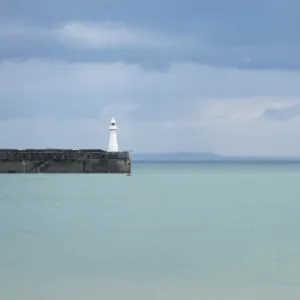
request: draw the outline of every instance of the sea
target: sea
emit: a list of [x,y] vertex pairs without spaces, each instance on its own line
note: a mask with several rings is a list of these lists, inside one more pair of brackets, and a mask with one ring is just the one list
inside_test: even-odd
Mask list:
[[300,300],[300,162],[218,162],[214,163],[198,162],[167,163],[159,162],[134,162],[132,166],[132,177],[121,174],[10,174],[0,175],[0,300],[11,300],[167,300]]

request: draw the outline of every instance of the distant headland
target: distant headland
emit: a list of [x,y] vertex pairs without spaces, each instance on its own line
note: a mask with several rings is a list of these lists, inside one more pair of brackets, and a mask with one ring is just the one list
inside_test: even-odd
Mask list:
[[253,162],[257,161],[258,162],[284,161],[295,161],[300,162],[300,157],[276,157],[258,156],[246,157],[239,156],[241,157],[231,156],[224,156],[213,153],[207,152],[184,152],[162,153],[137,153],[133,152],[131,155],[132,161],[157,162],[198,162],[196,161],[203,162]]

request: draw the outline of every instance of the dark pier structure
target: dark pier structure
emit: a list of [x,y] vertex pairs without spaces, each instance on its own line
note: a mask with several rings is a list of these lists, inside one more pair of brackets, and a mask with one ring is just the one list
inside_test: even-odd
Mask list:
[[13,149],[0,149],[0,173],[124,173],[131,174],[131,160],[129,151],[115,152],[109,152],[99,149],[83,149],[79,150],[67,149],[27,149],[23,150]]

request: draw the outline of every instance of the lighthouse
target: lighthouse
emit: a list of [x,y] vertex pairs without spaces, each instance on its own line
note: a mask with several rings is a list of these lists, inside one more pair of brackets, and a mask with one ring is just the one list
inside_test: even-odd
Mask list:
[[108,152],[118,152],[117,134],[117,131],[118,129],[116,125],[116,121],[115,121],[114,117],[113,117],[110,123],[109,129],[110,133],[109,139]]

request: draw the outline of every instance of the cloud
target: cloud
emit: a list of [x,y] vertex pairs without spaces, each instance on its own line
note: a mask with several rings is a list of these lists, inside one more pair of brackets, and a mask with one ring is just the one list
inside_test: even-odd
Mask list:
[[97,147],[106,148],[108,137],[107,125],[113,115],[116,119],[120,128],[119,136],[121,148],[144,152],[163,151],[210,151],[222,154],[233,155],[296,155],[300,150],[300,142],[294,137],[300,134],[300,117],[288,118],[283,122],[275,122],[266,116],[267,111],[279,109],[295,109],[300,97],[300,74],[296,72],[241,70],[229,68],[216,68],[195,64],[173,64],[169,69],[162,71],[144,69],[136,64],[114,63],[68,63],[61,61],[28,60],[23,62],[6,61],[0,64],[0,121],[1,147],[66,147],[70,148]]
[[44,27],[30,26],[20,23],[4,23],[0,24],[0,38],[24,38],[29,40],[40,39],[50,40],[68,47],[90,50],[100,49],[110,49],[143,48],[152,50],[157,49],[171,48],[184,42],[184,38],[174,37],[150,30],[134,28],[118,22],[112,22],[107,21],[103,22],[67,22],[50,27]]
[[63,43],[68,42],[76,46],[89,49],[129,48],[133,47],[153,49],[169,47],[173,47],[179,44],[179,39],[171,38],[162,34],[140,29],[132,28],[123,24],[110,22],[96,23],[80,23],[72,22],[64,25],[60,28],[56,30],[54,35]]
[[37,0],[16,3],[6,0],[2,0],[0,6],[0,19],[2,19],[0,60],[37,58],[44,59],[59,59],[71,61],[114,61],[131,62],[154,68],[165,67],[177,62],[187,62],[244,69],[293,69],[297,71],[300,67],[298,29],[300,25],[299,20],[299,2],[294,0],[275,0],[271,3],[267,0],[256,0],[241,3],[237,0],[229,0],[225,2],[221,0],[204,1],[184,0],[172,1],[168,0],[160,1],[156,0],[146,3],[136,0],[123,1],[119,0],[101,2],[94,0],[79,2],[53,0],[49,5]]
[[160,68],[179,62],[204,64],[214,66],[233,67],[241,69],[300,69],[300,60],[297,54],[300,50],[300,44],[291,37],[288,41],[278,37],[272,41],[267,42],[263,39],[257,40],[251,38],[252,34],[245,42],[241,32],[229,23],[225,26],[218,18],[215,22],[210,18],[203,18],[195,23],[196,32],[193,28],[189,33],[184,30],[176,31],[159,29],[153,25],[134,25],[121,21],[102,21],[65,20],[52,24],[42,25],[23,21],[13,22],[1,22],[0,27],[0,41],[2,45],[0,52],[0,60],[13,59],[29,59],[33,58],[48,59],[60,59],[70,61],[100,61],[137,63],[144,66],[155,68]]
[[300,101],[294,101],[291,103],[284,103],[284,105],[278,107],[270,108],[266,109],[263,113],[262,116],[271,120],[276,121],[281,121],[290,119],[296,117],[300,116]]
[[112,104],[117,105],[126,103],[137,108],[136,112],[132,112],[132,119],[175,119],[179,117],[178,112],[183,113],[192,103],[206,103],[210,101],[223,101],[224,106],[229,100],[236,101],[236,106],[245,105],[242,101],[239,102],[233,99],[248,99],[259,98],[263,109],[264,98],[281,99],[294,98],[300,95],[300,74],[291,72],[272,72],[244,71],[225,68],[215,68],[194,64],[175,64],[166,71],[145,70],[138,65],[119,63],[68,63],[57,61],[28,60],[24,62],[1,62],[0,67],[0,90],[1,102],[6,104],[1,111],[2,117],[16,117],[19,113],[25,116],[39,116],[45,114],[53,114],[57,117],[68,117],[75,118],[79,116],[90,117],[100,112],[103,106]]
[[8,22],[10,23],[0,23],[0,37],[3,38],[12,38],[16,37],[18,38],[22,37],[29,38],[45,38],[50,36],[51,32],[51,31],[44,28],[39,27],[35,26],[28,26],[21,23],[14,23]]

